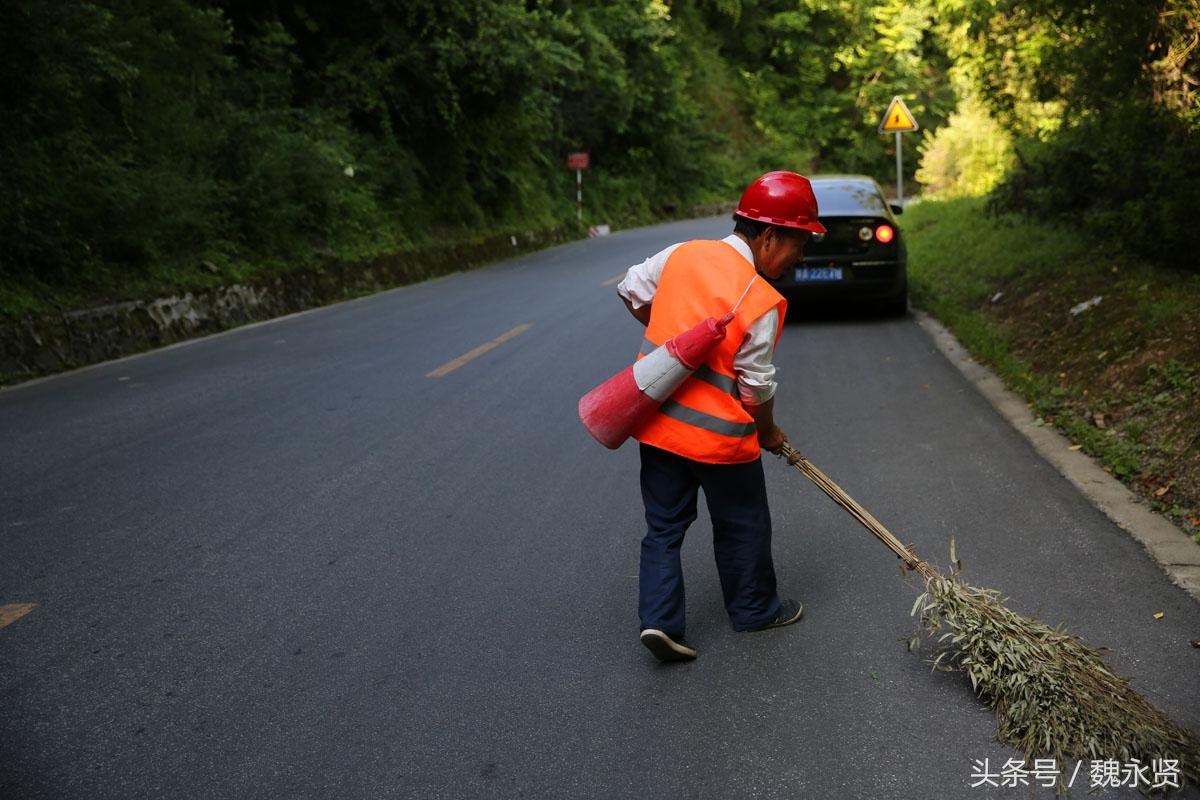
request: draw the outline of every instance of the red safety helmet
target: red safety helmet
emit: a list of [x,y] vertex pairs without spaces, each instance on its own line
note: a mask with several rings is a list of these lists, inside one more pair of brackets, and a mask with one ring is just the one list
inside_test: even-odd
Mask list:
[[818,220],[818,205],[809,180],[798,173],[780,170],[766,173],[750,184],[743,193],[735,213],[747,219],[779,226],[810,231],[816,234],[823,234],[827,230]]

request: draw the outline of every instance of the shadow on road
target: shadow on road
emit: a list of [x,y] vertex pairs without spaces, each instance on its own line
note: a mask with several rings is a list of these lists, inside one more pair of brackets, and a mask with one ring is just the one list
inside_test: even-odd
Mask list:
[[842,323],[851,324],[874,323],[888,323],[910,318],[910,312],[899,316],[872,304],[853,301],[806,301],[789,302],[784,325],[801,325],[809,323]]

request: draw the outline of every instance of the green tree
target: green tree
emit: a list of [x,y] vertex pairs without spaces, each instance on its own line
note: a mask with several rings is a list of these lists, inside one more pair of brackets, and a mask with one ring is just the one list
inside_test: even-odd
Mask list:
[[1200,24],[1200,4],[1195,0],[1167,0],[1119,4],[1070,0],[937,0],[947,19],[946,36],[951,54],[992,112],[1017,134],[1015,167],[995,190],[994,206],[1044,217],[1082,221],[1096,236],[1116,240],[1154,259],[1194,267],[1187,234],[1191,213],[1200,199],[1200,167],[1193,156],[1200,144],[1193,93],[1198,55],[1195,43]]

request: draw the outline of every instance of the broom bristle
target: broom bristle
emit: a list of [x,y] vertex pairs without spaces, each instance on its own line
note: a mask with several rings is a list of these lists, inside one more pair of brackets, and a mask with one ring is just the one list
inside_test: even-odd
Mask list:
[[948,642],[932,661],[935,668],[966,671],[977,694],[997,713],[999,741],[1023,752],[1028,759],[1132,761],[1151,766],[1155,760],[1176,762],[1182,783],[1200,784],[1200,743],[1194,734],[1176,724],[1132,689],[1129,681],[1114,674],[1098,653],[1076,637],[1009,610],[998,592],[974,587],[958,578],[959,565],[951,539],[951,561],[957,568],[948,578],[922,559],[798,451],[784,442],[779,453],[901,559],[903,570],[914,570],[924,579],[926,590],[912,607],[931,636],[946,626],[938,642]]
[[1115,760],[1127,763],[1135,758],[1148,767],[1156,759],[1178,760],[1179,775],[1187,782],[1200,783],[1200,741],[1133,690],[1129,681],[1111,671],[1098,652],[1073,635],[1011,611],[997,592],[972,586],[957,577],[937,574],[926,580],[926,591],[918,599],[913,611],[931,636],[940,631],[941,650],[933,660],[935,668],[965,671],[979,697],[996,711],[999,741],[1023,752],[1028,759],[1054,758],[1059,764],[1071,760]]

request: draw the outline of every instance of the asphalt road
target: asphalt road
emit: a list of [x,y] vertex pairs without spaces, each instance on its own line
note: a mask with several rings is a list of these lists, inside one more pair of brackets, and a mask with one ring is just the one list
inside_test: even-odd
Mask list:
[[[704,513],[685,544],[690,638],[701,652],[694,664],[659,666],[637,641],[636,579],[641,513],[635,446],[607,452],[590,439],[574,415],[578,396],[631,361],[643,335],[608,281],[669,242],[726,234],[728,220],[702,220],[623,232],[0,392],[0,604],[36,603],[32,612],[0,630],[0,798],[920,798],[1029,797],[1031,789],[971,787],[974,758],[997,767],[1017,754],[994,742],[994,721],[961,676],[936,673],[904,647],[917,585],[900,577],[896,559],[796,471],[770,456],[765,464],[775,523],[775,556],[782,586],[807,606],[801,624],[769,633],[734,634],[724,617]],[[1200,608],[999,418],[912,320],[839,319],[789,321],[779,346],[777,418],[796,446],[919,552],[944,563],[952,535],[971,582],[1005,591],[1012,605],[1111,649],[1110,662],[1180,723],[1200,727]],[[507,334],[494,348],[436,378],[429,372]]]

